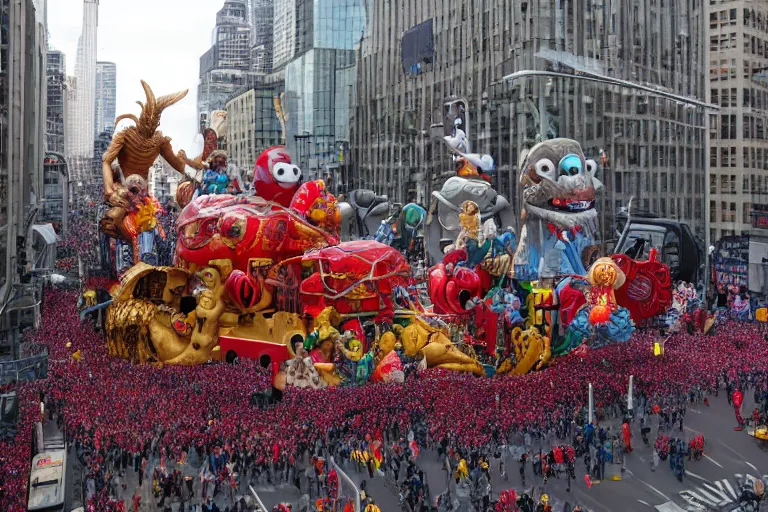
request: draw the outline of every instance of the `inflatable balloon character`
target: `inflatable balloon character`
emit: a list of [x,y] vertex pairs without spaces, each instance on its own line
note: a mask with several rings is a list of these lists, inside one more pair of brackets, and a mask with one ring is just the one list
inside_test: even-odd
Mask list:
[[514,352],[502,362],[496,372],[498,374],[522,375],[534,369],[541,369],[547,365],[551,358],[552,354],[550,342],[550,338],[542,335],[536,326],[524,330],[519,327],[514,327],[511,332],[511,344]]
[[137,173],[126,178],[124,185],[114,197],[120,197],[120,203],[108,209],[99,221],[99,228],[101,232],[116,240],[116,270],[120,276],[137,262],[141,261],[154,265],[158,263],[158,255],[157,238],[165,238],[166,234],[157,218],[166,213],[154,197],[149,194],[147,182]]
[[183,151],[174,155],[170,138],[164,136],[158,129],[163,110],[184,98],[189,90],[156,98],[148,84],[142,80],[141,83],[146,95],[146,103],[138,102],[142,109],[139,118],[132,114],[122,114],[115,119],[115,127],[123,119],[131,119],[135,124],[116,133],[103,157],[104,198],[106,203],[114,207],[121,206],[124,187],[121,183],[112,165],[114,161],[119,161],[119,170],[125,178],[136,174],[146,181],[149,176],[149,170],[160,155],[168,164],[183,175],[187,159]]
[[[326,213],[322,223],[317,223],[306,216],[307,206],[301,203],[301,209],[286,208],[258,197],[249,197],[225,195],[204,195],[193,200],[182,212],[177,221],[178,239],[176,257],[180,265],[190,268],[200,268],[212,259],[230,259],[235,269],[251,274],[256,267],[269,267],[280,261],[303,254],[310,249],[338,244],[338,238],[323,228],[333,228],[332,220]],[[319,187],[316,192],[321,193]]]
[[616,254],[611,256],[626,277],[624,285],[615,291],[615,295],[617,304],[628,309],[633,321],[637,324],[645,320],[664,313],[668,310],[672,303],[672,292],[670,268],[659,260],[657,249],[651,248],[647,261],[640,261],[634,260],[623,254]]
[[256,161],[254,168],[254,181],[253,186],[256,195],[268,201],[272,201],[286,207],[290,205],[294,195],[299,188],[302,176],[301,168],[291,163],[291,157],[284,146],[273,146],[263,151]]
[[586,293],[586,301],[570,324],[568,337],[570,341],[570,348],[574,348],[584,340],[591,340],[591,346],[600,346],[610,342],[627,342],[635,328],[628,309],[618,306],[614,292],[624,286],[626,279],[625,274],[613,259],[605,257],[597,259],[585,277],[591,288]]
[[436,313],[458,315],[465,315],[473,310],[482,293],[482,283],[480,277],[476,271],[460,264],[468,260],[466,249],[455,250],[448,254],[442,262],[436,265],[429,270],[427,283],[429,295]]
[[597,230],[597,213],[595,209],[596,191],[603,186],[595,177],[597,166],[595,161],[586,159],[579,143],[570,139],[557,138],[540,142],[523,155],[520,180],[523,191],[522,231],[514,260],[515,278],[523,280],[532,281],[564,274],[585,274],[581,256],[583,251],[594,243],[594,236]]
[[448,98],[445,105],[448,109],[444,121],[445,133],[444,140],[455,162],[457,175],[448,179],[439,191],[433,191],[427,224],[427,249],[428,263],[433,265],[439,262],[443,254],[442,247],[445,240],[456,239],[461,225],[460,217],[469,213],[464,209],[467,201],[474,203],[481,225],[491,223],[494,227],[488,231],[494,232],[500,227],[505,228],[515,223],[515,216],[507,199],[496,192],[490,184],[491,176],[496,169],[492,155],[472,153],[468,133],[469,125],[466,99]]
[[402,345],[405,355],[409,357],[423,357],[427,368],[438,367],[454,371],[473,373],[479,376],[485,376],[484,367],[473,357],[464,353],[453,344],[445,331],[434,327],[419,317],[414,317],[413,321],[403,329],[395,325],[395,330]]
[[394,289],[398,286],[405,286],[410,276],[410,268],[404,256],[392,247],[374,241],[358,240],[308,252],[302,257],[302,264],[306,267],[310,266],[315,272],[302,281],[299,288],[299,297],[305,312],[314,316],[330,305],[343,315],[373,315],[378,322],[385,321],[392,322],[394,311]]

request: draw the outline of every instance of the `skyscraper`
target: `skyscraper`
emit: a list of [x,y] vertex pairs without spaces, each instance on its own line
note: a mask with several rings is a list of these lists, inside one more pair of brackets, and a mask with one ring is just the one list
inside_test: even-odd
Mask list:
[[[365,11],[364,0],[276,0],[274,7],[275,17],[275,71],[284,65],[285,87],[285,110],[287,114],[287,147],[308,177],[325,177],[332,182],[341,162],[339,156],[341,147],[349,142],[351,96],[356,79],[355,48],[359,45],[365,29]],[[279,21],[279,16],[295,19],[295,25],[291,28],[291,22]]]
[[253,71],[258,75],[271,73],[272,69],[272,56],[274,21],[274,0],[251,0],[251,55]]
[[208,125],[210,113],[216,110],[223,110],[232,94],[248,84],[251,68],[251,29],[247,20],[247,6],[245,0],[226,0],[221,10],[217,13],[213,44],[209,50],[200,57],[200,81],[197,100],[201,131]]
[[116,67],[115,63],[109,62],[97,62],[96,71],[95,100],[95,129],[94,134],[96,138],[100,133],[114,130],[114,123],[116,116]]
[[[96,68],[98,13],[99,0],[83,0],[83,22],[82,31],[79,39],[75,70],[75,75],[77,82],[77,88],[75,98],[68,106],[72,129],[67,138],[67,156],[71,159],[83,158],[88,159],[93,158],[93,148],[95,133]],[[73,179],[80,181],[84,178],[80,175],[87,170],[75,165]]]
[[46,127],[46,150],[61,153],[65,153],[66,103],[66,59],[63,52],[50,49],[47,53],[47,104]]

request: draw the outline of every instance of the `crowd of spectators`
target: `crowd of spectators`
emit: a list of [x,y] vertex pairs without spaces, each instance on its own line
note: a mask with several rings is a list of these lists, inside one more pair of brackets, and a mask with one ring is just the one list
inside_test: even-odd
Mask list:
[[[757,324],[725,324],[710,336],[677,334],[666,342],[664,356],[653,356],[654,331],[637,332],[629,342],[558,358],[545,370],[522,376],[487,379],[433,369],[418,373],[401,384],[371,384],[359,387],[316,390],[288,389],[281,403],[262,411],[251,403],[251,394],[269,388],[269,375],[255,362],[243,360],[236,364],[214,364],[195,367],[163,367],[134,365],[107,355],[102,336],[77,320],[75,292],[54,290],[48,293],[41,327],[32,337],[34,341],[50,346],[49,372],[46,381],[15,386],[20,395],[20,422],[15,438],[0,443],[0,510],[23,510],[31,455],[32,423],[40,418],[38,399],[41,393],[62,418],[69,439],[92,457],[126,457],[137,469],[150,454],[179,460],[195,449],[203,458],[218,448],[236,459],[246,452],[253,462],[295,460],[307,448],[331,435],[360,439],[367,435],[377,436],[396,422],[401,433],[408,430],[415,421],[425,426],[430,442],[467,450],[482,448],[515,429],[553,427],[578,415],[587,401],[587,383],[594,385],[596,407],[617,403],[626,392],[629,374],[651,404],[696,389],[713,390],[718,375],[764,374],[768,368],[768,346]],[[77,351],[82,359],[72,358]]]

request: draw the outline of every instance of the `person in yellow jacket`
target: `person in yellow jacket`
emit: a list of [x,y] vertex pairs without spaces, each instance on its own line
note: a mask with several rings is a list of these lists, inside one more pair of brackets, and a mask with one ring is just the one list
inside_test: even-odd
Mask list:
[[364,510],[364,512],[381,512],[381,509],[372,501],[374,500],[370,500],[368,504]]

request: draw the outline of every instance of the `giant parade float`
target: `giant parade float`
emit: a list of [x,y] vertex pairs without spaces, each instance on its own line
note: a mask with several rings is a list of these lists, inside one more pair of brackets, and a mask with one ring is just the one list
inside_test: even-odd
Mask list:
[[[249,358],[272,370],[275,388],[340,386],[402,381],[408,373],[434,367],[482,376],[518,375],[556,364],[557,356],[628,340],[634,329],[666,314],[673,297],[669,268],[658,260],[655,249],[642,262],[623,254],[598,256],[598,220],[595,197],[601,187],[596,160],[588,159],[577,141],[563,138],[541,141],[523,155],[519,167],[522,207],[518,213],[490,184],[495,165],[491,156],[472,153],[461,121],[444,140],[458,171],[430,196],[430,205],[397,205],[369,190],[354,190],[341,203],[320,180],[302,182],[302,173],[284,146],[270,147],[258,157],[248,186],[232,187],[229,174],[209,164],[225,154],[215,149],[215,137],[194,160],[172,149],[170,140],[157,130],[162,110],[183,98],[186,92],[156,98],[149,86],[142,81],[147,97],[139,116],[123,115],[135,123],[116,134],[103,162],[105,212],[99,230],[111,239],[118,282],[109,293],[89,291],[83,307],[104,309],[104,333],[110,354],[139,364],[192,365]],[[159,229],[164,210],[147,190],[148,169],[159,155],[184,176],[175,198],[181,210],[172,233]],[[176,239],[173,265],[158,266],[155,247],[159,237]],[[202,172],[196,181],[184,173],[190,167]]]

